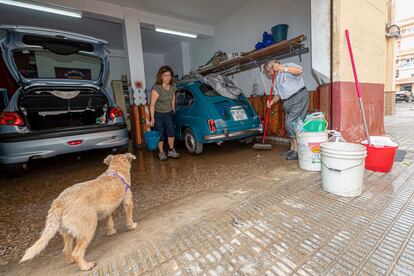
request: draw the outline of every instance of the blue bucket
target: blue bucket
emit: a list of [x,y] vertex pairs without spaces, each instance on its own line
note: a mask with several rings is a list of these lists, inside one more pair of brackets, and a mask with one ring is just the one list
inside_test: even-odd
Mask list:
[[288,27],[290,27],[286,24],[280,24],[275,26],[271,29],[273,37],[273,43],[276,43],[287,39],[287,35]]
[[150,150],[156,150],[158,147],[159,142],[160,138],[160,133],[157,131],[148,131],[146,132],[145,132],[144,136],[147,148]]

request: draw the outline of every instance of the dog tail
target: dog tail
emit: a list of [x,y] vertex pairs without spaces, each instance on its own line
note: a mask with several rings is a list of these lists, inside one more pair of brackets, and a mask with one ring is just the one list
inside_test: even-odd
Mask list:
[[34,245],[33,245],[27,250],[22,258],[19,263],[24,262],[30,260],[40,253],[46,247],[48,243],[55,235],[59,228],[61,223],[61,219],[63,212],[63,206],[60,204],[54,202],[48,213],[45,227],[39,240],[36,241]]

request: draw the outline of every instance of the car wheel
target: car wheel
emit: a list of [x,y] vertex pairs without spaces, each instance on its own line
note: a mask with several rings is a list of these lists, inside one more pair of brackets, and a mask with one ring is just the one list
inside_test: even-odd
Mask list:
[[185,146],[188,152],[194,155],[198,155],[202,153],[203,149],[203,143],[197,142],[195,137],[191,129],[186,129],[184,135],[184,140]]
[[241,143],[248,145],[252,144],[255,140],[255,137],[248,137],[246,138],[241,140]]
[[18,163],[16,164],[12,164],[4,165],[5,170],[7,178],[15,178],[19,177],[23,175],[27,172],[28,168],[27,163]]
[[112,152],[118,154],[122,154],[127,153],[129,148],[128,145],[123,145],[125,146],[122,146],[115,148],[112,149]]

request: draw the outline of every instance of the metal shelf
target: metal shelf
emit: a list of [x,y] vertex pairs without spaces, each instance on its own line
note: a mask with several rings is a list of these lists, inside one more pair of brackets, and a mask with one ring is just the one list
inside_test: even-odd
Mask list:
[[284,40],[260,50],[255,50],[238,57],[222,62],[218,64],[202,68],[198,70],[198,73],[202,75],[217,73],[229,75],[252,69],[261,65],[272,59],[282,60],[294,56],[298,56],[301,60],[301,55],[309,52],[309,48],[303,46],[302,42],[307,39],[303,34],[290,40]]

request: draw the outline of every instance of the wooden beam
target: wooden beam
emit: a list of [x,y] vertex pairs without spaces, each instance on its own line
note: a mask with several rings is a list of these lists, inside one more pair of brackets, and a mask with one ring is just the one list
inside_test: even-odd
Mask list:
[[249,52],[244,55],[222,62],[216,65],[212,65],[198,70],[201,75],[206,75],[219,72],[230,69],[237,66],[243,65],[249,63],[253,61],[259,61],[265,59],[266,57],[286,54],[293,50],[303,48],[302,42],[307,38],[303,34],[290,40],[284,40],[282,41],[262,49]]

